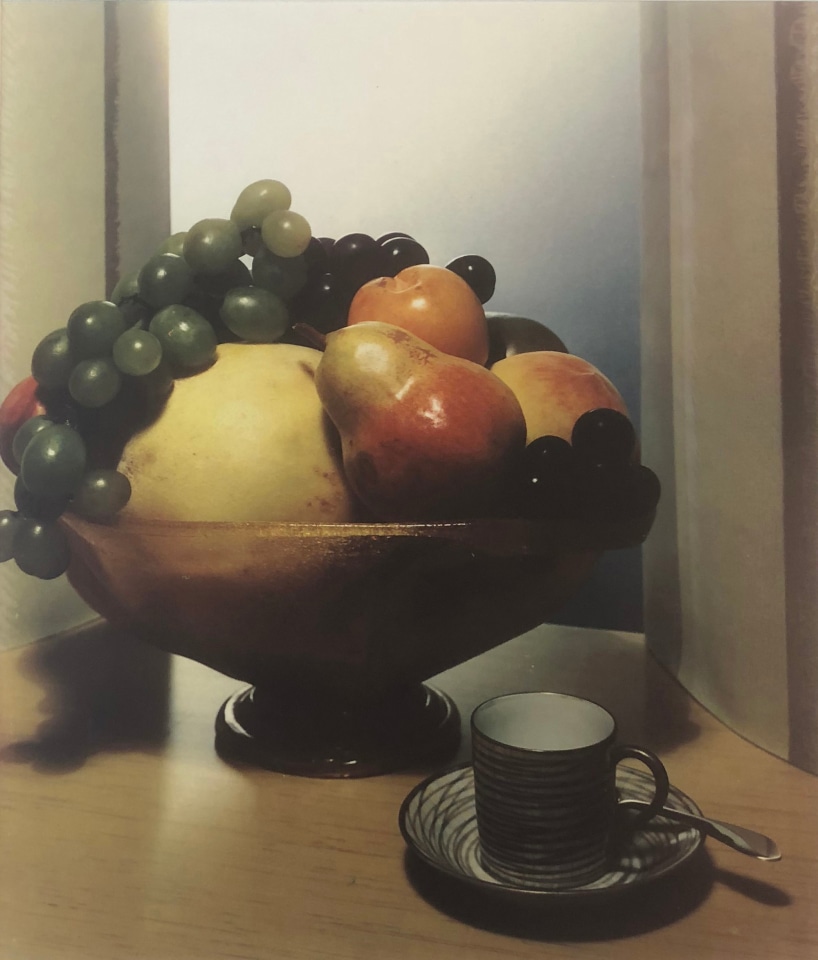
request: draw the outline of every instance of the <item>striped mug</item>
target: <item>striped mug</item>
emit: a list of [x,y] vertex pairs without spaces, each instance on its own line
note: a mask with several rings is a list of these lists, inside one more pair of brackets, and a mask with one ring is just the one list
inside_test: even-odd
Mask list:
[[[616,744],[616,721],[606,709],[588,700],[552,692],[526,692],[503,695],[484,702],[473,711],[471,722],[476,815],[483,867],[498,879],[519,886],[540,889],[560,889],[588,884],[607,872],[615,843],[625,830],[632,831],[657,814],[666,801],[669,785],[664,766],[656,755],[640,747]],[[650,769],[655,781],[655,793],[650,805],[636,816],[623,817],[617,809],[616,765],[625,758],[638,759]]]

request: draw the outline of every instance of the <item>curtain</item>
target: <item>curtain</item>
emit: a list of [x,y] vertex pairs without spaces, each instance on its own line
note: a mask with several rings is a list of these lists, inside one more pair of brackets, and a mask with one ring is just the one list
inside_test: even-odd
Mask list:
[[642,417],[644,455],[663,480],[663,500],[644,552],[646,634],[651,651],[719,718],[759,745],[814,773],[818,770],[818,9],[811,3],[643,3],[642,8],[644,160],[643,168]]
[[[59,3],[0,3],[0,396],[4,397],[15,383],[29,374],[32,351],[43,335],[65,324],[70,313],[79,303],[107,296],[120,274],[136,267],[169,232],[166,9],[163,3],[104,3],[99,0],[65,0]],[[0,565],[0,646],[12,646],[73,626],[94,616],[63,579],[43,583],[23,575],[13,562]],[[0,509],[13,507],[13,476],[0,469]]]

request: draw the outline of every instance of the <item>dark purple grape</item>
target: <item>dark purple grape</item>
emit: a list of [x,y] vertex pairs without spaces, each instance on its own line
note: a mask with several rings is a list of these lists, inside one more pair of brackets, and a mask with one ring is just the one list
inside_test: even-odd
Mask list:
[[489,261],[478,255],[467,255],[456,258],[445,266],[466,281],[483,305],[493,296],[496,284],[496,272]]
[[534,476],[541,476],[560,471],[564,473],[570,471],[573,460],[573,451],[570,443],[558,436],[545,435],[534,439],[527,446],[524,453],[524,470]]
[[621,464],[631,462],[636,444],[636,435],[632,424],[628,417],[616,410],[609,408],[600,408],[587,412],[578,418],[573,428],[571,442],[577,454],[591,461]]
[[379,246],[372,237],[364,234],[349,234],[337,240],[331,249],[329,257],[330,271],[337,279],[341,289],[348,294],[353,294],[364,284],[376,278],[386,276],[389,266],[387,256],[383,248]]
[[657,507],[661,496],[661,484],[656,474],[648,467],[642,464],[636,464],[631,469],[631,480],[628,504],[628,512],[632,515],[640,516],[649,513]]
[[408,267],[423,264],[429,264],[430,260],[427,252],[418,242],[411,238],[398,236],[380,244],[388,259],[388,269],[386,275],[393,277]]
[[329,249],[319,238],[311,237],[307,248],[302,256],[307,265],[307,283],[319,278],[328,271],[329,259]]
[[583,516],[607,520],[615,520],[628,514],[631,492],[632,471],[629,464],[606,461],[596,462],[577,457],[574,474],[576,494],[580,512]]
[[565,516],[573,512],[574,498],[573,451],[566,441],[556,436],[542,436],[529,443],[525,450],[521,466],[521,481],[519,487],[519,513],[536,518]]
[[398,231],[387,233],[377,238],[376,243],[380,245],[383,245],[389,241],[398,238],[414,239],[408,233]]
[[316,283],[303,290],[291,304],[292,315],[297,321],[309,324],[322,333],[329,333],[345,325],[349,301],[348,295],[338,289],[336,277],[330,273],[326,273]]

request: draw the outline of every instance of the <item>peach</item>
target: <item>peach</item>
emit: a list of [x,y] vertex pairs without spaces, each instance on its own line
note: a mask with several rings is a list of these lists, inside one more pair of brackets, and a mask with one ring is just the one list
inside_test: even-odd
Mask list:
[[628,416],[628,412],[624,401],[613,383],[593,365],[576,355],[553,351],[536,351],[517,354],[498,361],[491,366],[491,372],[508,385],[516,396],[523,410],[527,429],[526,444],[539,436],[555,435],[570,441],[573,425],[582,414],[598,408],[612,408]]
[[12,447],[15,434],[25,421],[33,417],[45,414],[45,408],[38,398],[36,393],[38,386],[37,381],[30,375],[15,385],[0,406],[0,459],[13,474],[18,474],[19,468],[13,456]]
[[363,285],[354,296],[348,314],[347,326],[369,321],[388,323],[406,330],[430,344],[442,352],[484,365],[488,359],[489,349],[487,322],[482,304],[467,282],[453,272],[443,267],[424,264],[405,268],[393,278],[385,277],[373,280]]

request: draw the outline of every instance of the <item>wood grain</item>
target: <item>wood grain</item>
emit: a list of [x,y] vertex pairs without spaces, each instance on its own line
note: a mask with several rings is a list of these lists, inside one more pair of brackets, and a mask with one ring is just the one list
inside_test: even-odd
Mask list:
[[212,718],[236,684],[205,667],[143,647],[98,624],[0,655],[0,952],[1,960],[220,960],[227,958],[291,960],[486,960],[569,957],[640,960],[813,960],[818,954],[818,780],[742,740],[703,710],[646,654],[642,636],[550,626],[538,629],[438,677],[436,683],[455,697],[466,723],[472,707],[487,697],[514,689],[551,689],[590,696],[615,713],[623,740],[638,741],[660,752],[675,784],[713,815],[772,835],[783,851],[781,863],[761,864],[708,840],[705,854],[681,872],[635,894],[587,908],[533,913],[484,901],[432,874],[407,855],[396,823],[400,802],[428,769],[351,782],[311,780],[228,766],[212,752]]

